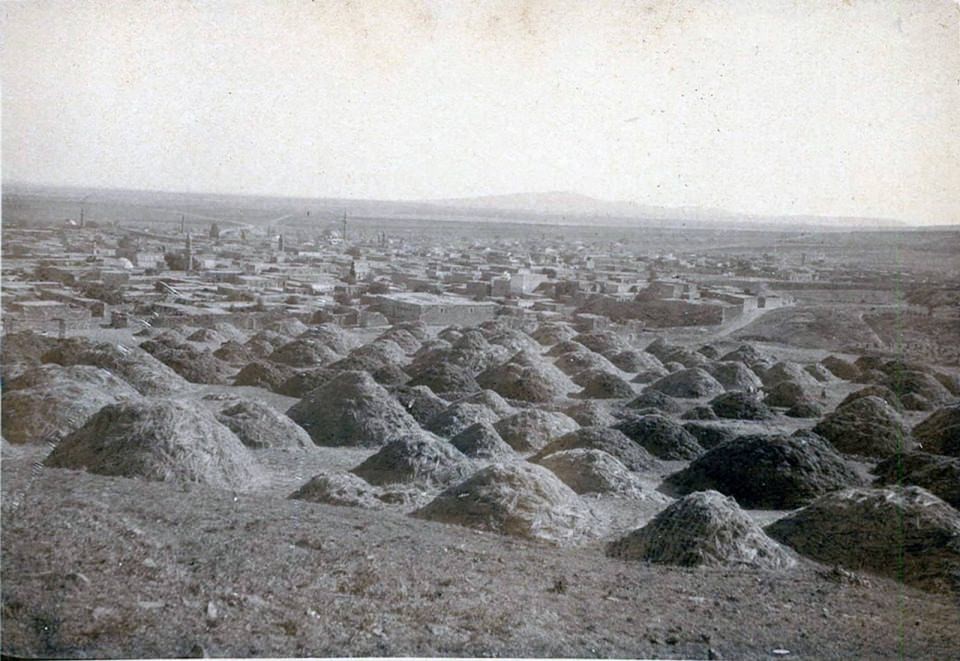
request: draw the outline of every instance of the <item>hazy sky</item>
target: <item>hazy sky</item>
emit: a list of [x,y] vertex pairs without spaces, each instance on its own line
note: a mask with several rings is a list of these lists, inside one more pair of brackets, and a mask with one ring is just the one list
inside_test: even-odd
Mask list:
[[2,168],[5,181],[177,190],[410,199],[558,190],[666,206],[695,205],[759,213],[881,216],[922,223],[960,222],[960,15],[956,2],[929,0],[630,2],[363,0],[336,2],[138,2],[115,0],[108,2],[3,2]]

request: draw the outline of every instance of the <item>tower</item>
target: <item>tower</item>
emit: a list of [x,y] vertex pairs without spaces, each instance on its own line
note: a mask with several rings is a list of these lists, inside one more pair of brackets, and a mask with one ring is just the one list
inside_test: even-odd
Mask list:
[[283,235],[282,231],[279,235],[278,240],[278,252],[283,253],[285,249],[284,233]]
[[347,237],[347,217],[346,210],[344,210],[342,220],[342,239],[345,244]]
[[186,242],[185,269],[188,271],[193,271],[193,256],[192,235],[188,232],[186,236]]
[[81,206],[80,215],[80,220],[79,225],[81,229],[85,227],[85,223],[84,210]]
[[181,214],[180,225],[180,233],[183,234],[185,230],[185,216]]

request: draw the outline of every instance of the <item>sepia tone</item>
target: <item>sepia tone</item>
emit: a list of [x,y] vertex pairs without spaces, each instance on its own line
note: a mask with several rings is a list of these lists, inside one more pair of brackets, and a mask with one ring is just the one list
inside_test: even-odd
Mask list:
[[4,658],[335,657],[952,658],[960,644],[960,10],[954,2],[430,2],[238,2],[20,2],[1,5],[3,47],[0,646]]

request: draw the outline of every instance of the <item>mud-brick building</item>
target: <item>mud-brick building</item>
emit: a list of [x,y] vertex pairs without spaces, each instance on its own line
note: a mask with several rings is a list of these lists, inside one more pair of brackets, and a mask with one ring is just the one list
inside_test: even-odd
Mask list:
[[447,294],[441,295],[417,292],[402,292],[377,296],[375,305],[377,310],[387,317],[392,324],[408,321],[419,321],[431,325],[475,325],[491,319],[496,315],[497,306],[494,302],[478,301]]

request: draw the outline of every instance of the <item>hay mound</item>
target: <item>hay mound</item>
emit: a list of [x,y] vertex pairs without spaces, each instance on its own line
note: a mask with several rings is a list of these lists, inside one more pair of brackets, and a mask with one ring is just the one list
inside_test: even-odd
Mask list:
[[804,371],[805,371],[817,381],[821,383],[829,382],[833,375],[824,366],[814,363],[816,364],[808,364],[803,366]]
[[276,348],[269,356],[270,361],[292,367],[305,368],[330,365],[342,357],[320,340],[315,338],[306,337],[292,340]]
[[670,374],[672,374],[683,370],[685,367],[683,364],[675,361],[669,361],[664,364],[665,370]]
[[755,371],[763,371],[770,367],[774,362],[772,358],[761,352],[751,345],[743,344],[736,349],[720,357],[720,361],[735,361],[740,362]]
[[860,389],[846,396],[838,406],[838,408],[846,405],[861,398],[871,396],[879,397],[885,401],[893,408],[899,412],[903,411],[904,407],[898,396],[888,387],[881,385],[873,384]]
[[407,363],[406,354],[398,344],[388,339],[379,339],[352,350],[348,356],[332,364],[331,368],[339,370],[365,370],[373,372],[389,365],[397,366]]
[[895,392],[902,399],[908,394],[917,395],[936,405],[941,405],[950,401],[953,397],[948,389],[941,384],[932,374],[926,372],[913,370],[893,371],[882,383]]
[[412,378],[408,383],[413,386],[421,385],[429,387],[435,392],[444,392],[457,391],[472,392],[480,389],[473,371],[463,366],[448,361],[441,351],[441,355],[430,358],[418,366],[417,361],[424,358],[416,359],[414,364],[407,369]]
[[463,454],[449,443],[421,430],[392,439],[379,450],[350,471],[373,485],[414,484],[425,487],[448,484],[464,479],[470,472],[472,465]]
[[332,446],[360,446],[373,447],[382,445],[392,438],[418,431],[420,426],[387,391],[373,380],[367,372],[345,372],[324,385],[308,393],[303,399],[288,410],[286,414],[305,429],[316,444]]
[[697,352],[703,355],[710,360],[715,361],[719,359],[720,353],[718,349],[712,345],[706,344],[697,349]]
[[685,469],[670,476],[666,484],[682,495],[698,491],[715,490],[735,498],[742,507],[764,509],[786,509],[800,506],[822,494],[849,486],[860,484],[860,479],[827,442],[811,437],[777,435],[746,435],[718,445],[694,461]]
[[645,372],[657,369],[662,368],[662,364],[656,357],[649,353],[632,349],[628,349],[611,355],[609,359],[612,364],[618,368],[626,372],[633,373]]
[[874,485],[880,486],[900,484],[922,487],[960,510],[960,458],[950,457],[922,452],[911,452],[901,455],[895,455],[878,464],[873,471],[877,478]]
[[960,396],[960,374],[948,374],[940,372],[934,372],[933,376],[946,388],[948,392],[954,396]]
[[680,418],[684,420],[716,420],[720,418],[709,405],[697,405],[687,410]]
[[715,362],[704,365],[704,369],[712,376],[725,388],[732,391],[755,391],[760,389],[763,384],[760,378],[749,368],[741,362],[730,361],[728,362]]
[[97,474],[163,481],[195,482],[226,488],[246,488],[261,477],[260,470],[243,444],[232,432],[217,421],[211,412],[201,405],[181,400],[139,400],[106,406],[57,446],[44,462],[46,466],[86,470]]
[[319,341],[330,349],[335,353],[342,356],[347,354],[352,350],[360,345],[359,339],[335,324],[329,323],[324,323],[319,325],[311,327],[300,333],[296,334],[303,338],[307,338]]
[[504,458],[514,454],[513,450],[501,437],[493,426],[485,422],[479,422],[467,428],[452,438],[450,442],[455,448],[468,457],[475,458],[491,459]]
[[800,553],[822,562],[836,564],[858,571],[865,569],[927,589],[946,592],[959,587],[957,579],[960,574],[960,512],[920,487],[879,489],[856,488],[825,495],[804,508],[766,527],[766,531],[772,537],[792,547]]
[[479,471],[465,481],[444,491],[428,504],[413,514],[419,518],[520,537],[559,541],[582,537],[587,533],[592,522],[592,516],[575,493],[550,471],[540,466],[529,464],[494,464]]
[[521,351],[527,351],[539,354],[542,350],[541,346],[527,334],[515,329],[509,328],[505,328],[486,336],[491,345],[503,347],[512,355]]
[[855,383],[872,384],[885,384],[888,380],[888,375],[881,371],[868,369],[862,371],[859,376],[859,377],[854,380]]
[[229,364],[216,358],[210,350],[201,350],[188,344],[178,344],[171,341],[164,341],[153,339],[141,343],[140,347],[188,381],[193,383],[214,384],[222,385],[227,383],[232,370]]
[[457,402],[471,403],[484,405],[494,412],[497,416],[502,417],[511,415],[515,413],[516,409],[494,391],[485,389],[454,401]]
[[929,400],[921,395],[909,391],[900,398],[905,410],[912,411],[932,411],[936,406]]
[[560,412],[546,411],[535,409],[527,409],[505,418],[495,423],[494,427],[506,443],[518,452],[527,452],[539,450],[553,439],[577,429],[578,425],[573,419]]
[[287,343],[294,338],[270,331],[260,331],[249,338],[245,344],[253,353],[259,357],[266,357],[277,348]]
[[250,347],[233,340],[228,340],[221,344],[213,353],[215,357],[225,362],[236,365],[240,365],[248,363],[259,357]]
[[484,404],[467,402],[461,400],[450,405],[428,421],[424,428],[429,431],[443,438],[452,438],[472,425],[482,421],[492,425],[499,420],[499,416]]
[[577,333],[570,324],[563,322],[552,322],[542,324],[530,334],[532,338],[544,346],[551,346],[561,342],[571,340]]
[[298,319],[286,317],[275,321],[266,326],[266,330],[293,337],[310,330],[308,326]]
[[405,324],[401,324],[392,327],[380,335],[376,340],[390,340],[399,346],[405,354],[413,354],[421,348],[428,336],[425,325]]
[[854,366],[862,372],[868,370],[882,370],[887,361],[883,356],[867,354],[869,355],[863,355],[854,360]]
[[573,385],[563,373],[538,355],[528,352],[519,352],[505,363],[489,368],[477,377],[477,383],[482,387],[491,389],[509,399],[538,403],[547,402],[562,396],[573,389]]
[[775,364],[768,369],[764,371],[761,377],[763,383],[766,387],[771,388],[782,382],[786,381],[796,383],[805,388],[813,389],[817,387],[817,382],[800,364],[790,361],[782,361]]
[[80,428],[89,418],[105,406],[126,400],[139,398],[139,394],[128,384],[106,370],[86,365],[64,367],[53,363],[29,368],[19,376],[5,384],[0,405],[3,438],[14,444],[53,442]]
[[824,418],[812,430],[829,441],[832,445],[842,452],[872,457],[884,458],[912,447],[909,429],[900,416],[888,403],[878,397],[868,396],[839,407]]
[[663,363],[670,359],[666,358],[674,351],[681,349],[679,345],[670,344],[662,338],[657,338],[645,347],[645,352],[649,353],[657,358]]
[[57,339],[27,330],[14,333],[4,334],[0,343],[0,366],[4,371],[4,378],[8,378],[7,371],[9,366],[16,364],[34,365],[40,363],[43,355],[52,350],[59,344]]
[[386,365],[370,372],[376,382],[388,387],[393,387],[402,386],[410,380],[410,376],[398,365],[394,364]]
[[594,399],[621,399],[632,398],[637,394],[629,383],[617,375],[601,370],[590,370],[579,373],[573,380],[584,388],[577,394],[577,398]]
[[293,368],[262,360],[254,360],[243,367],[234,378],[233,382],[234,386],[252,386],[261,387],[271,391],[275,391],[294,374]]
[[914,437],[922,444],[924,449],[934,453],[960,457],[960,403],[939,409],[914,427],[913,432]]
[[435,416],[439,414],[449,406],[449,402],[439,397],[429,388],[425,386],[402,386],[393,391],[396,398],[401,405],[419,424],[424,425]]
[[851,363],[836,356],[830,355],[820,361],[820,364],[835,377],[843,380],[852,381],[858,378],[860,374],[860,370]]
[[788,380],[784,380],[767,389],[764,399],[764,404],[768,406],[788,408],[807,403],[812,401],[812,396],[808,389],[798,383]]
[[566,415],[572,419],[582,427],[609,427],[617,423],[617,419],[612,413],[608,405],[602,402],[594,400],[584,400],[570,406],[563,411]]
[[617,368],[607,359],[601,355],[588,350],[580,350],[566,353],[558,357],[554,363],[556,367],[569,376],[573,376],[586,370],[605,371],[614,374],[618,372]]
[[607,545],[607,556],[685,567],[744,567],[779,570],[793,567],[796,563],[791,553],[769,537],[733,500],[715,491],[705,491],[691,494],[673,503],[658,514],[650,523]]
[[586,494],[590,493],[641,496],[642,488],[638,478],[613,456],[603,450],[579,448],[556,452],[538,459],[537,463],[549,469],[577,494]]
[[213,343],[215,342],[219,344],[223,342],[226,339],[216,331],[208,328],[200,328],[185,338],[189,341],[199,343]]
[[692,435],[687,432],[680,424],[666,417],[654,414],[630,416],[613,427],[625,434],[628,438],[642,446],[655,456],[661,459],[670,460],[686,460],[693,459],[703,454],[704,450]]
[[350,473],[342,473],[325,471],[314,476],[287,498],[331,505],[357,507],[369,509],[380,507],[382,503],[378,498],[381,490],[372,486],[362,479]]
[[260,402],[244,398],[232,398],[218,401],[216,417],[219,422],[234,432],[244,445],[253,448],[311,448],[315,447],[306,431],[288,418],[267,405]]
[[627,404],[628,409],[641,410],[655,410],[664,413],[678,415],[683,412],[684,406],[676,399],[658,390],[652,390],[648,389]]
[[631,348],[627,342],[617,334],[610,331],[593,331],[573,336],[573,341],[578,342],[594,352],[605,355],[611,355]]
[[676,347],[665,353],[660,359],[665,365],[674,364],[678,364],[684,368],[702,367],[710,362],[708,358],[699,352],[691,350],[685,347]]
[[817,403],[811,400],[800,400],[784,412],[787,417],[798,418],[819,418],[823,416],[824,412],[823,408]]
[[725,393],[716,397],[710,401],[710,406],[719,418],[759,421],[773,418],[773,414],[767,406],[760,401],[759,395],[741,391],[734,391]]
[[292,397],[302,398],[315,389],[320,387],[337,377],[339,373],[328,368],[314,368],[301,371],[295,371],[275,389],[277,393]]
[[738,433],[734,430],[721,424],[712,424],[708,422],[700,422],[694,421],[683,424],[683,428],[694,437],[703,448],[710,449],[737,437]]
[[648,388],[677,398],[691,398],[712,397],[724,392],[724,387],[706,371],[700,368],[690,368],[681,370],[664,377],[653,383]]
[[661,466],[660,462],[644,448],[627,437],[621,432],[613,428],[595,427],[585,427],[564,435],[552,441],[529,460],[536,461],[555,453],[580,448],[601,450],[613,456],[631,471],[645,471],[658,470]]
[[128,347],[107,343],[94,344],[87,340],[70,339],[60,342],[54,349],[42,356],[43,363],[54,363],[65,366],[78,365],[88,365],[105,369],[124,380],[142,395],[147,396],[168,395],[182,392],[190,387],[185,380],[169,367],[138,347]]
[[657,381],[670,373],[664,366],[656,369],[642,371],[636,375],[631,380],[632,383],[648,384]]
[[588,348],[578,342],[570,340],[557,343],[546,352],[546,356],[555,358],[571,352],[576,353],[586,353],[591,351]]

